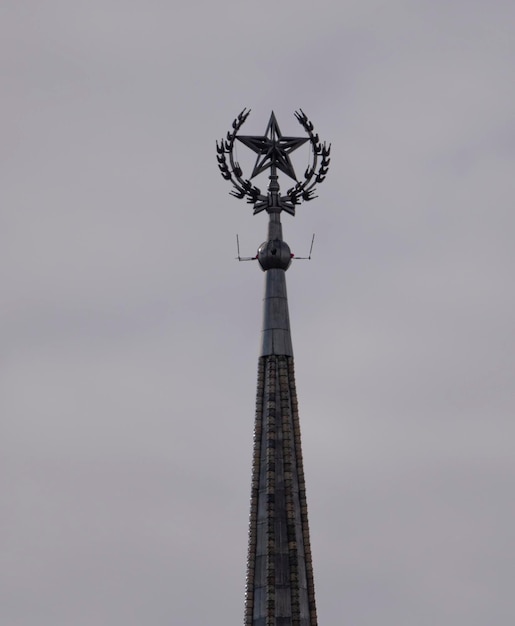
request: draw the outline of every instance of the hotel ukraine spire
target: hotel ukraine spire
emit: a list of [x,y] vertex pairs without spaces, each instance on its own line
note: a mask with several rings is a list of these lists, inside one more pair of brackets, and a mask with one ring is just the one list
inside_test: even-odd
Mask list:
[[[301,110],[294,114],[308,136],[301,138],[283,136],[273,112],[263,136],[245,136],[238,133],[251,111],[244,110],[233,122],[232,129],[217,146],[217,159],[222,176],[233,184],[232,195],[253,205],[255,214],[265,210],[269,216],[267,240],[259,246],[256,257],[243,258],[238,255],[239,260],[257,260],[265,275],[262,330],[257,382],[256,414],[255,419],[244,626],[317,626],[315,598],[300,431],[285,274],[294,257],[283,238],[280,215],[284,211],[294,216],[297,204],[314,198],[315,185],[324,180],[329,164],[330,147],[320,143],[311,123]],[[239,164],[234,157],[234,147],[236,139],[258,154],[250,179],[245,179]],[[312,158],[302,181],[298,181],[290,157],[291,153],[306,142],[310,143]],[[264,195],[251,181],[256,175],[269,170],[268,192]],[[279,172],[294,180],[295,184],[282,196],[279,184]]]

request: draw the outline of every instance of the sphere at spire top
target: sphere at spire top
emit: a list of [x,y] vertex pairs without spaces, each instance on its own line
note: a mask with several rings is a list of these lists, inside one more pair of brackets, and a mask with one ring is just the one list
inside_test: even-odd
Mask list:
[[264,242],[259,246],[257,254],[257,259],[264,272],[270,269],[280,269],[287,270],[291,263],[293,256],[287,243],[279,239],[275,239]]

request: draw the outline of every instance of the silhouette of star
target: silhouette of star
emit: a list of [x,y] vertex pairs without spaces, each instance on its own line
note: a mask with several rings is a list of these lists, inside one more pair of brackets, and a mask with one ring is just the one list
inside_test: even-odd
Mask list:
[[280,130],[274,113],[272,112],[267,128],[265,132],[264,136],[237,136],[236,138],[249,148],[258,154],[258,156],[251,177],[252,178],[269,168],[276,168],[280,170],[288,176],[297,181],[294,169],[289,156],[293,151],[308,141],[308,138],[283,137]]

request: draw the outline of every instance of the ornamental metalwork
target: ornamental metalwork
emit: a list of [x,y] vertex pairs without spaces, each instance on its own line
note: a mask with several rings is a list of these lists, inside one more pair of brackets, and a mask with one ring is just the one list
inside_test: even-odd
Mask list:
[[[222,140],[216,144],[218,165],[223,178],[230,181],[233,186],[230,194],[239,199],[246,199],[248,203],[253,205],[254,215],[264,210],[271,212],[279,212],[283,210],[294,216],[296,206],[305,201],[309,201],[315,198],[316,185],[324,181],[329,168],[331,144],[322,143],[311,122],[302,110],[296,111],[295,115],[308,137],[297,137],[283,136],[273,111],[263,136],[240,135],[239,132],[251,111],[244,109],[232,123],[232,128]],[[235,157],[235,145],[236,139],[257,154],[256,163],[249,178],[245,178],[241,167]],[[309,142],[311,149],[311,158],[302,180],[298,180],[290,156],[297,148]],[[270,169],[268,189],[266,195],[251,181],[259,174]],[[281,194],[278,179],[279,171],[295,181],[295,185],[288,189],[285,194]]]

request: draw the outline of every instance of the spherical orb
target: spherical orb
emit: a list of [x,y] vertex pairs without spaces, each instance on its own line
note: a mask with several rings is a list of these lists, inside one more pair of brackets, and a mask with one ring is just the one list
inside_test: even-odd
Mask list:
[[287,270],[291,263],[292,257],[291,251],[288,245],[282,240],[275,239],[267,241],[261,244],[258,249],[257,256],[258,261],[264,272],[270,269],[280,269]]

